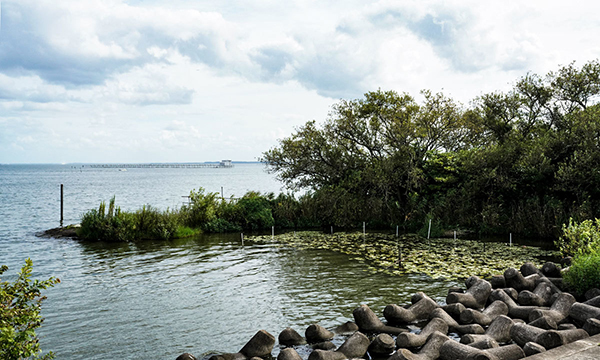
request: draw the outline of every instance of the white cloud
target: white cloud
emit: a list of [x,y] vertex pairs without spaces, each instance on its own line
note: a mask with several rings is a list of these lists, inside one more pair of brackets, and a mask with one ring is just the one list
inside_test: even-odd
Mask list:
[[[379,88],[407,92],[417,97],[419,89],[443,90],[464,103],[482,93],[504,89],[529,70],[542,75],[576,59],[579,64],[600,57],[600,49],[595,38],[600,24],[594,15],[600,10],[600,4],[576,1],[567,6],[558,1],[500,2],[460,1],[377,1],[319,2],[303,0],[275,1],[216,2],[205,0],[148,1],[100,0],[3,0],[0,47],[0,162],[35,162],[61,158],[70,161],[122,161],[122,156],[134,161],[194,161],[227,158],[253,160],[304,121],[325,119],[329,106],[339,98],[356,98],[365,92]],[[36,142],[15,142],[30,137]]]

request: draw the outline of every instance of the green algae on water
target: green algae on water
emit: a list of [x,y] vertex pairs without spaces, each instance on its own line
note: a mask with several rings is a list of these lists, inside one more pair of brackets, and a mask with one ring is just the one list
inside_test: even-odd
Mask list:
[[301,249],[319,249],[333,251],[350,255],[350,260],[367,263],[370,272],[381,272],[391,275],[424,274],[433,278],[444,278],[450,280],[463,279],[472,275],[487,277],[496,274],[502,274],[508,267],[519,268],[524,262],[531,262],[538,266],[542,266],[546,258],[558,256],[558,252],[529,246],[509,246],[503,243],[483,242],[472,240],[437,238],[428,240],[413,234],[398,236],[374,233],[365,234],[359,233],[347,233],[325,234],[313,231],[300,232],[282,234],[272,237],[271,235],[248,237],[248,241],[286,245]]

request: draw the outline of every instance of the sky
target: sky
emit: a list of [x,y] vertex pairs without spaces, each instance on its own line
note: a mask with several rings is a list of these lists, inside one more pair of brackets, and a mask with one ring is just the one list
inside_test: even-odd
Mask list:
[[356,99],[376,89],[406,92],[418,99],[420,89],[442,92],[467,106],[476,96],[495,91],[506,91],[527,72],[544,75],[574,61],[579,66],[600,57],[600,1],[372,1],[250,0],[238,1],[170,0],[0,0],[0,164],[29,163],[201,162],[228,159],[252,162],[307,121],[324,122],[333,104],[342,99]]

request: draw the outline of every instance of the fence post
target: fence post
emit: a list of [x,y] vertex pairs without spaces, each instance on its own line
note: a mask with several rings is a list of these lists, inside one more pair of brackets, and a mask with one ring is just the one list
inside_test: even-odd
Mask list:
[[62,229],[63,225],[63,217],[64,201],[64,197],[63,184],[61,184],[60,187],[60,226]]

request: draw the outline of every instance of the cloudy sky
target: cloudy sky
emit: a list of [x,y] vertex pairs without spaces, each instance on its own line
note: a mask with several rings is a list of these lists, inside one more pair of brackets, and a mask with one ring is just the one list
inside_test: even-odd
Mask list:
[[307,120],[323,121],[332,105],[341,98],[359,98],[366,92],[380,88],[418,95],[419,89],[439,90],[467,105],[473,97],[496,90],[505,90],[526,72],[545,74],[575,60],[578,65],[600,58],[600,1],[418,1],[204,0],[1,0],[0,47],[0,163],[141,162],[180,162],[228,159],[254,160]]

